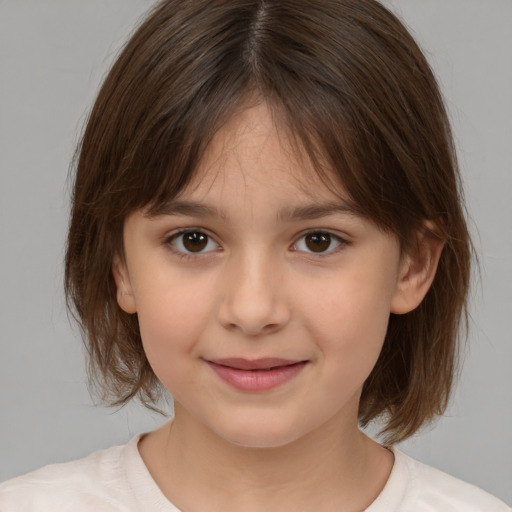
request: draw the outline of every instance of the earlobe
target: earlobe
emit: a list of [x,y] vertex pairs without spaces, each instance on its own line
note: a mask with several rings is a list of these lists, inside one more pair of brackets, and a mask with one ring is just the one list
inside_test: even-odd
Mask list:
[[113,275],[116,285],[116,295],[117,301],[122,310],[127,313],[132,314],[137,312],[134,296],[128,272],[126,267],[126,263],[122,261],[120,257],[116,256],[113,261],[112,270]]
[[391,302],[391,312],[395,314],[405,314],[415,309],[420,304],[427,293],[434,279],[444,244],[443,239],[436,234],[437,230],[432,222],[425,222],[425,230],[418,234],[416,243],[403,257],[399,272],[396,289]]

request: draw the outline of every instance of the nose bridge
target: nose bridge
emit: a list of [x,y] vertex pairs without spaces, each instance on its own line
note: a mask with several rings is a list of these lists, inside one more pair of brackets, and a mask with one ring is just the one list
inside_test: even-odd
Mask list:
[[249,335],[257,335],[271,332],[277,330],[286,324],[289,319],[290,313],[286,298],[283,269],[278,257],[265,247],[252,247],[245,248],[231,258],[225,269],[224,278],[224,291],[219,311],[220,320],[225,327],[240,330]]

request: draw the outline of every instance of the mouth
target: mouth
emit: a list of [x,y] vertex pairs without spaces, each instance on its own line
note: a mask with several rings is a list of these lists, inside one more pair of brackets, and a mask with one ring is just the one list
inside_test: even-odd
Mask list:
[[253,360],[249,360],[241,358],[224,358],[226,359],[206,360],[206,362],[215,373],[225,382],[231,386],[239,390],[251,392],[266,391],[277,387],[292,379],[301,372],[306,365],[307,361],[288,360],[277,358],[264,358]]

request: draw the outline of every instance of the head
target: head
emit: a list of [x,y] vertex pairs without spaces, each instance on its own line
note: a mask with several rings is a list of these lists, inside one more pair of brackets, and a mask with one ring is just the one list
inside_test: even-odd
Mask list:
[[123,234],[127,219],[137,212],[155,215],[171,200],[200,185],[205,172],[204,165],[216,136],[240,115],[264,104],[291,155],[312,175],[308,179],[318,180],[350,205],[351,209],[378,229],[396,238],[402,260],[420,255],[422,246],[437,246],[436,270],[416,307],[395,307],[387,320],[387,329],[378,358],[363,386],[359,404],[359,419],[364,424],[385,414],[385,432],[390,442],[404,439],[446,408],[454,371],[460,318],[464,316],[469,275],[470,242],[463,214],[460,184],[448,121],[438,87],[425,58],[402,24],[380,4],[371,0],[197,1],[161,1],[126,44],[101,88],[79,147],[66,261],[66,291],[83,329],[93,372],[101,384],[106,400],[119,405],[138,395],[149,406],[158,399],[159,383],[143,349],[138,316],[120,307],[113,265],[125,259]]

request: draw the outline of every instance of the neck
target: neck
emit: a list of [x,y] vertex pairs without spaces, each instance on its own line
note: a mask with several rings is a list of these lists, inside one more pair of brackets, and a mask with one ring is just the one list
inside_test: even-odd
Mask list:
[[284,446],[272,448],[250,448],[236,445],[223,439],[192,418],[178,404],[174,421],[145,437],[139,445],[140,452],[153,477],[166,496],[179,508],[188,512],[203,510],[216,511],[244,510],[248,512],[266,510],[335,510],[339,512],[361,510],[369,506],[383,488],[392,466],[392,455],[360,432],[356,422],[342,424],[336,417],[318,430]]

